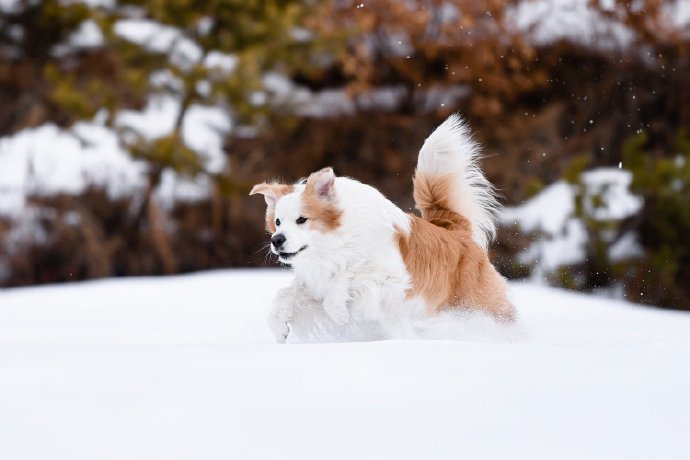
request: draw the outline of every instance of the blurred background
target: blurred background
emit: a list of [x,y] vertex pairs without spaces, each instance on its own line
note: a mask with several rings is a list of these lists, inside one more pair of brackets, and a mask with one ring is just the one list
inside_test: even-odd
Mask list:
[[375,186],[403,208],[412,209],[411,180],[418,150],[426,137],[449,113],[462,112],[484,148],[483,168],[506,206],[492,256],[503,275],[675,309],[690,309],[690,1],[630,0],[362,0],[290,0],[22,1],[0,0],[0,286],[20,286],[104,277],[170,274],[213,268],[269,266],[264,250],[264,200],[246,195],[253,184],[271,178],[293,181],[324,165]]

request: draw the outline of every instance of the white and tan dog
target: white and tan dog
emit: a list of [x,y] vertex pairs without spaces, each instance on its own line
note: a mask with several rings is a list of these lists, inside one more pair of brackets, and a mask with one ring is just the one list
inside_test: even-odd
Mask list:
[[513,321],[516,312],[506,296],[506,284],[488,259],[486,248],[495,231],[494,219],[497,206],[492,187],[478,167],[479,149],[459,116],[453,114],[429,136],[420,151],[413,183],[414,199],[421,216],[405,213],[374,188],[349,178],[335,176],[331,168],[322,169],[296,184],[264,183],[256,185],[250,194],[263,193],[267,204],[266,225],[271,235],[271,249],[280,261],[293,267],[295,277],[291,286],[279,291],[268,322],[278,342],[284,342],[291,330],[298,334],[314,326],[313,318],[326,318],[335,327],[347,327],[351,324],[379,324],[384,338],[386,327],[408,315],[433,315],[445,309],[481,310],[501,321]]

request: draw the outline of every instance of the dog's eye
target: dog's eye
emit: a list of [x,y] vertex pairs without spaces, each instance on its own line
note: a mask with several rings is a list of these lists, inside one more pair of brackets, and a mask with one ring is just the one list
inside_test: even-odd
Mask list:
[[305,223],[308,219],[304,217],[300,216],[296,221],[297,224],[301,224]]
[[275,226],[280,226],[281,222],[280,219],[276,219],[275,224],[277,225]]

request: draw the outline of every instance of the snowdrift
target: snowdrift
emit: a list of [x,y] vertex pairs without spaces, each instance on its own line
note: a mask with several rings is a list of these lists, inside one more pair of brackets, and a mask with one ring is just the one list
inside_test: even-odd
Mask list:
[[446,329],[434,324],[426,340],[396,340],[375,342],[275,345],[263,321],[274,291],[290,282],[286,271],[218,271],[178,277],[95,281],[78,284],[0,291],[0,446],[5,459],[190,459],[451,458],[627,458],[687,458],[690,454],[690,364],[690,315],[663,311],[526,284],[512,284],[512,297],[521,314],[519,325],[509,330],[489,327],[478,318],[461,319]]

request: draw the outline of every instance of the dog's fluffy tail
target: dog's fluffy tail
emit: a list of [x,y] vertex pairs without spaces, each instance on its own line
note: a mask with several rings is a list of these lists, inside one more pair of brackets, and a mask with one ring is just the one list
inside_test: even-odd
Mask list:
[[493,188],[481,171],[478,164],[480,156],[479,146],[473,139],[466,124],[459,115],[453,114],[428,137],[420,151],[414,179],[414,197],[416,206],[421,212],[423,217],[427,218],[436,210],[447,210],[461,215],[471,223],[473,238],[481,248],[486,248],[495,235],[495,219],[498,207]]

